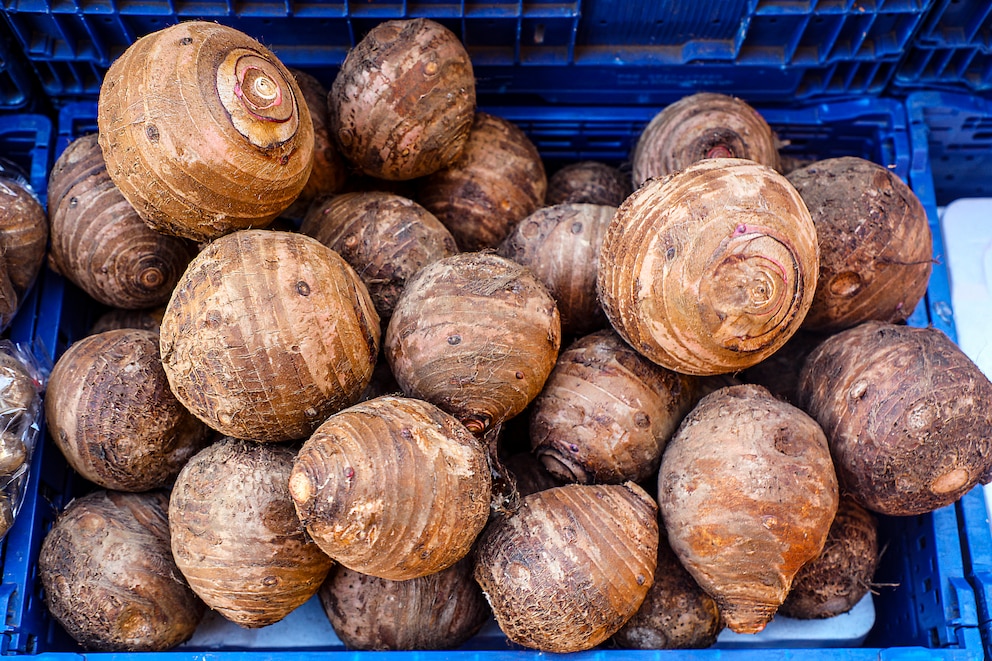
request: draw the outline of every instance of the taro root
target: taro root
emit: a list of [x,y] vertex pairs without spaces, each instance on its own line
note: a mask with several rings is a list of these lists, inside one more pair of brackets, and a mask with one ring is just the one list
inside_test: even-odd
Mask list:
[[787,596],[794,577],[801,567],[820,553],[839,504],[838,484],[824,433],[812,418],[796,407],[777,399],[759,385],[730,386],[704,397],[682,423],[666,447],[658,475],[658,503],[671,548],[702,589],[715,599],[727,626],[736,633],[755,633],[762,630]]
[[73,141],[56,162],[49,179],[49,210],[51,221],[51,244],[49,263],[53,270],[63,275],[98,302],[111,307],[130,309],[147,308],[165,304],[183,272],[196,252],[195,245],[184,239],[163,234],[146,225],[118,189],[108,173],[96,134],[89,134]]
[[622,485],[567,485],[541,491],[525,497],[516,513],[494,519],[481,536],[476,551],[475,578],[484,591],[500,628],[515,643],[547,652],[570,652],[590,649],[615,634],[637,611],[654,580],[658,540],[657,506],[648,493],[630,481]]
[[385,354],[397,381],[408,396],[425,399],[458,418],[477,435],[520,413],[538,395],[554,365],[561,342],[560,319],[556,304],[544,285],[526,267],[491,253],[463,253],[432,262],[412,277],[400,297],[386,331]]
[[512,454],[502,462],[505,470],[510,474],[519,497],[523,497],[546,489],[564,485],[565,483],[547,470],[538,458],[529,451],[520,451]]
[[49,231],[49,225],[45,209],[23,175],[16,167],[0,158],[0,192],[3,196],[3,203],[0,207],[0,248],[10,282],[18,300],[22,299],[35,280],[44,263]]
[[778,350],[770,356],[743,371],[740,375],[745,382],[763,386],[776,396],[794,405],[798,405],[797,383],[806,358],[826,336],[800,329]]
[[558,304],[563,334],[567,336],[581,335],[606,326],[607,322],[597,299],[596,286],[599,253],[606,230],[617,207],[588,204],[561,204],[540,208],[522,220],[510,233],[498,247],[497,253],[530,268],[547,287]]
[[545,201],[546,205],[553,205],[569,203],[590,204],[618,207],[631,192],[629,177],[623,174],[619,169],[597,161],[580,161],[562,167],[549,177]]
[[239,31],[213,22],[185,21],[139,38],[110,66],[101,86],[98,109],[99,140],[111,178],[144,221],[158,231],[204,242],[238,229],[265,227],[290,205],[302,191],[313,167],[314,125],[295,78],[266,47]]
[[940,330],[869,321],[829,337],[808,356],[797,385],[799,404],[819,422],[827,436],[840,483],[861,505],[875,512],[896,516],[921,514],[951,504],[985,478],[992,466],[992,383],[958,347]]
[[87,336],[70,346],[57,361],[50,376],[45,399],[46,420],[50,434],[70,465],[86,479],[105,488],[126,491],[144,491],[170,484],[188,459],[208,443],[212,435],[210,429],[185,409],[171,392],[160,359],[158,335],[150,330],[122,329]]
[[384,192],[368,192],[337,195],[314,204],[304,218],[300,231],[316,239],[339,253],[356,271],[365,284],[381,319],[388,319],[408,279],[419,270],[431,262],[458,253],[454,238],[443,224],[422,206],[404,197]]
[[391,180],[407,180],[427,175],[453,163],[465,147],[475,110],[475,80],[470,57],[456,35],[437,22],[423,18],[384,21],[370,30],[347,55],[333,83],[328,99],[330,114],[330,131],[344,156],[361,171],[377,178]]
[[932,235],[925,210],[913,191],[894,173],[882,166],[858,157],[843,157],[823,160],[793,172],[787,176],[808,207],[816,229],[820,251],[820,269],[812,305],[803,322],[803,327],[813,331],[831,332],[854,326],[863,321],[874,320],[895,323],[905,321],[925,295],[932,267]]
[[94,334],[110,330],[133,328],[152,331],[158,334],[165,311],[165,305],[151,309],[139,309],[133,310],[118,308],[111,308],[99,316],[89,330],[89,334]]
[[641,649],[704,649],[713,645],[724,626],[716,603],[695,581],[681,564],[669,545],[665,535],[660,536],[655,580],[637,613],[612,637],[611,642],[620,648]]
[[4,429],[0,431],[0,481],[4,481],[20,469],[26,463],[28,456],[28,450],[24,442],[21,434]]
[[224,438],[193,456],[178,475],[169,504],[169,516],[172,551],[177,564],[193,590],[207,605],[227,619],[247,628],[257,628],[278,622],[317,593],[333,563],[306,535],[296,515],[288,485],[295,456],[294,450],[284,445]]
[[777,170],[779,166],[779,142],[763,117],[752,107],[741,99],[721,94],[704,92],[687,96],[668,106],[654,117],[641,133],[633,153],[633,182],[635,189],[649,179],[674,173],[704,159],[717,158],[738,158],[751,160]]
[[127,493],[99,490],[73,500],[58,517],[42,543],[38,559],[38,572],[49,612],[81,646],[87,649],[106,651],[165,651],[192,637],[205,611],[204,605],[189,588],[171,554],[168,516],[169,494],[162,491]]
[[542,160],[535,146],[521,129],[505,119],[477,111],[464,152],[452,165],[425,178],[420,184],[417,199],[451,231],[460,249],[464,251],[476,251],[488,248],[496,248],[518,222],[538,209],[544,202],[547,180]]
[[322,607],[338,637],[349,649],[382,651],[451,649],[458,647],[481,629],[491,613],[484,596],[472,575],[473,565],[468,557],[446,569],[423,577],[397,581],[370,576],[339,565],[333,569],[318,593]]
[[666,443],[696,401],[696,378],[676,373],[656,365],[636,352],[609,329],[579,339],[562,352],[532,410],[530,426],[531,448],[549,471],[562,481],[582,483],[620,483],[628,480],[639,482],[656,473]]
[[33,417],[40,401],[39,385],[28,366],[14,355],[5,351],[0,351],[0,430],[12,430],[19,433],[23,431],[23,427],[34,422]]
[[353,270],[337,253],[311,238],[297,233],[263,230],[241,230],[211,242],[192,262],[180,280],[166,308],[161,327],[162,362],[175,396],[196,416],[227,437],[275,441],[306,438],[330,414],[356,402],[371,379],[380,341],[380,322],[366,288]]
[[841,497],[837,514],[830,528],[823,551],[797,573],[789,594],[778,612],[782,615],[798,619],[819,619],[833,617],[849,611],[869,592],[879,557],[877,518],[847,495]]
[[288,484],[296,510],[309,535],[330,557],[355,571],[390,580],[409,580],[445,569],[466,556],[489,516],[492,485],[487,450],[459,421],[427,402],[401,397],[386,396],[355,405],[329,417],[304,444],[296,459]]
[[645,183],[622,204],[608,228],[599,260],[598,289],[601,304],[612,325],[627,342],[654,362],[675,371],[699,375],[733,372],[751,366],[775,352],[797,331],[813,300],[819,263],[815,227],[800,196],[786,178],[771,169],[748,160],[715,158],[701,161],[674,175]]

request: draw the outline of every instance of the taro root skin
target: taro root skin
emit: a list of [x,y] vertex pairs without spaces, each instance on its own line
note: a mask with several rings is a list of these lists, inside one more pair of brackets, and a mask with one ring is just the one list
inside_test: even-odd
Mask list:
[[934,328],[918,328],[870,320],[825,339],[807,358],[797,388],[800,405],[819,421],[827,436],[841,484],[860,504],[875,512],[894,516],[922,514],[953,503],[982,480],[992,466],[992,383],[947,335]]
[[175,396],[195,415],[225,436],[271,441],[307,438],[327,416],[357,401],[371,379],[380,341],[380,322],[367,290],[354,271],[337,253],[309,237],[297,233],[267,230],[242,230],[214,240],[190,263],[167,305],[160,329],[162,362]]
[[4,201],[0,209],[0,246],[10,282],[18,299],[22,298],[36,279],[44,263],[49,233],[49,223],[44,207],[30,187],[21,184],[17,181],[0,176],[0,193]]
[[719,158],[701,161],[673,175],[645,183],[621,205],[608,228],[600,254],[597,286],[600,302],[612,326],[630,345],[653,361],[674,371],[702,376],[738,371],[769,357],[797,331],[812,302],[820,262],[815,227],[803,200],[786,178],[769,168],[748,160]]
[[797,408],[773,397],[764,387],[750,385],[724,387],[701,399],[666,446],[658,476],[658,503],[671,548],[699,585],[716,600],[728,628],[740,634],[761,632],[786,597],[794,577],[801,567],[820,553],[838,506],[839,490],[825,436],[815,420]]
[[101,86],[98,110],[99,140],[111,178],[145,222],[158,231],[202,242],[239,229],[266,227],[298,197],[310,176],[313,162],[314,126],[296,79],[267,48],[238,30],[208,21],[185,21],[139,38],[110,66]]
[[523,498],[519,509],[510,515],[497,518],[486,528],[477,545],[474,576],[486,595],[501,630],[515,643],[547,652],[570,652],[591,649],[614,634],[639,608],[653,582],[657,559],[658,531],[657,508],[653,499],[633,482],[622,485],[567,485],[540,491]]
[[204,605],[189,587],[175,563],[170,548],[168,513],[169,495],[162,491],[127,493],[100,490],[73,500],[58,517],[42,543],[38,559],[38,571],[49,612],[85,649],[105,651],[165,651],[189,639],[195,631],[205,611]]
[[475,111],[475,79],[470,57],[456,35],[437,22],[423,18],[384,21],[372,29],[347,55],[333,83],[328,99],[330,114],[330,130],[344,156],[364,173],[384,180],[409,180],[427,175],[453,163],[464,150]]
[[590,204],[618,207],[628,195],[632,192],[629,177],[623,174],[619,169],[597,161],[581,161],[564,166],[549,177],[545,199],[545,203],[550,206],[567,203]]

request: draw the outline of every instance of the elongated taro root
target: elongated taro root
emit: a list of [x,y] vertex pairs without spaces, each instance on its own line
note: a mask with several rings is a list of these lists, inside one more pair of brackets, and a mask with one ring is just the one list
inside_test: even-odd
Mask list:
[[388,319],[408,279],[427,264],[458,252],[454,238],[443,224],[419,204],[398,195],[382,192],[356,193],[333,196],[313,205],[304,218],[299,230],[338,252],[356,271],[366,286],[381,319]]
[[317,593],[333,563],[306,535],[296,514],[288,486],[295,455],[294,450],[283,445],[224,438],[193,456],[180,473],[172,490],[169,511],[172,551],[177,564],[191,587],[206,604],[227,619],[247,628],[257,628],[278,622]]
[[837,514],[831,526],[822,552],[797,573],[788,596],[779,609],[779,614],[798,619],[819,619],[833,617],[849,611],[869,592],[879,558],[877,519],[849,496],[843,495],[840,500]]
[[245,229],[213,241],[189,264],[167,305],[160,330],[162,362],[175,396],[195,415],[219,432],[232,437],[273,441],[305,438],[330,414],[356,402],[371,379],[380,341],[380,322],[366,288],[353,270],[338,254],[310,237],[290,232]]
[[992,463],[992,383],[954,343],[939,330],[870,321],[833,335],[822,343],[808,356],[797,386],[800,405],[818,420],[827,436],[842,487],[862,505],[875,512],[897,516],[921,514],[952,503],[988,476]]
[[658,547],[658,556],[655,581],[637,612],[612,638],[611,642],[621,648],[644,649],[704,649],[713,645],[724,626],[716,603],[695,581],[682,565],[672,550],[665,536],[661,535]]
[[306,184],[312,170],[314,142],[313,123],[295,78],[267,48],[238,30],[212,22],[186,21],[140,37],[112,64],[101,85],[98,109],[99,140],[111,178],[144,221],[158,231],[200,241],[212,239],[235,230],[266,226],[294,201]]
[[166,651],[192,637],[205,611],[204,605],[187,584],[173,559],[170,547],[168,512],[169,494],[163,491],[132,493],[99,490],[73,500],[58,517],[42,543],[38,559],[38,571],[49,612],[77,642],[87,649],[106,651]]
[[0,246],[10,282],[19,301],[36,279],[44,263],[49,232],[49,223],[43,206],[27,180],[16,166],[0,158],[0,193],[4,202],[0,205]]
[[475,110],[475,79],[470,57],[456,35],[437,22],[423,18],[384,21],[368,32],[348,54],[334,81],[328,98],[331,131],[343,155],[363,172],[381,179],[406,180],[427,175],[453,163],[465,147]]
[[319,592],[320,602],[335,632],[348,648],[360,650],[431,650],[456,648],[480,630],[491,614],[488,604],[472,574],[474,565],[467,556],[449,568],[426,576],[400,581],[396,581],[365,575],[340,565],[334,567]]
[[925,295],[932,267],[932,238],[926,212],[913,191],[894,173],[882,166],[858,157],[843,157],[819,161],[789,174],[788,178],[804,199],[816,227],[820,252],[820,269],[813,303],[803,322],[803,327],[814,331],[831,332],[851,327],[863,321],[874,320],[897,323],[906,320]]
[[631,192],[629,176],[624,175],[618,168],[596,161],[580,161],[563,167],[550,176],[545,199],[546,205],[553,205],[569,203],[590,204],[618,207]]
[[512,642],[547,652],[569,652],[590,649],[613,635],[639,608],[653,582],[657,557],[658,533],[657,508],[653,499],[636,484],[629,482],[622,485],[567,485],[541,491],[523,498],[519,510],[512,515],[496,518],[485,530],[478,543],[474,576],[488,598],[499,626]]
[[583,483],[619,483],[629,480],[639,482],[656,473],[665,445],[696,401],[696,379],[658,366],[637,353],[609,329],[579,339],[562,352],[541,393],[534,402],[530,425],[531,448],[549,471],[563,481]]
[[598,302],[596,287],[599,254],[607,228],[615,212],[616,207],[588,204],[562,204],[540,208],[519,222],[499,246],[497,253],[531,269],[548,288],[558,305],[563,334],[567,336],[581,335],[605,326],[607,322]]
[[751,160],[777,170],[779,169],[779,143],[774,133],[762,116],[744,100],[727,95],[703,92],[684,97],[658,113],[641,133],[633,153],[633,182],[635,189],[649,179],[672,174],[704,159],[715,158],[739,158]]
[[462,253],[431,263],[412,277],[401,295],[386,331],[385,354],[397,381],[408,396],[424,399],[453,415],[477,435],[518,414],[538,395],[553,367],[561,344],[560,319],[556,304],[544,285],[524,266],[490,253]]
[[743,385],[721,389],[703,398],[684,421],[665,449],[658,476],[658,503],[671,548],[699,585],[715,599],[728,628],[738,633],[755,633],[762,630],[787,596],[794,577],[801,567],[820,553],[839,504],[838,484],[824,433],[812,418],[794,406],[776,399],[763,386]]
[[463,153],[453,164],[425,178],[420,185],[417,198],[421,204],[435,215],[452,233],[461,250],[468,251],[496,248],[518,222],[535,211],[543,204],[547,186],[547,179],[542,160],[536,147],[521,129],[505,119],[477,111]]
[[699,375],[733,372],[751,366],[777,351],[798,329],[813,299],[819,265],[816,230],[801,197],[783,176],[769,168],[747,160],[718,158],[701,161],[670,177],[650,181],[632,194],[619,208],[605,235],[599,262],[598,289],[600,301],[612,325],[629,344],[655,362],[675,371]]
[[392,580],[408,580],[443,570],[466,556],[489,516],[492,489],[487,450],[460,422],[427,402],[401,397],[385,396],[355,405],[328,418],[306,442],[296,458],[289,484],[296,511],[310,536],[329,556],[355,571]]
[[130,309],[147,308],[165,304],[183,272],[196,252],[196,246],[185,239],[160,233],[146,225],[114,183],[107,171],[96,133],[73,140],[56,162],[49,178],[49,211],[51,219],[51,248],[49,255],[49,265],[97,301],[111,307]]
[[169,485],[190,457],[208,444],[212,431],[184,408],[172,393],[161,363],[158,335],[150,330],[122,329],[87,336],[72,345],[58,360],[51,374],[45,399],[46,417],[50,434],[70,465],[86,479],[105,488],[126,491],[144,491]]

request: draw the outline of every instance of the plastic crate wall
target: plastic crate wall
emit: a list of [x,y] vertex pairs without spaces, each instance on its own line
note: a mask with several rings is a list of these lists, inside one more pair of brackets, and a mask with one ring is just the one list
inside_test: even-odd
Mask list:
[[[875,599],[876,623],[863,649],[720,649],[676,652],[599,650],[569,655],[577,660],[626,661],[660,660],[675,655],[682,658],[754,660],[789,659],[800,656],[835,660],[893,658],[981,659],[983,654],[974,592],[966,578],[957,505],[919,517],[881,517],[882,541],[887,547],[876,581],[883,583]],[[87,486],[73,476],[51,441],[47,439],[38,491],[9,541],[15,551],[4,564],[3,593],[9,595],[2,653],[31,654],[45,660],[68,661],[83,654],[46,612],[34,564],[41,541],[58,511]],[[858,155],[886,165],[906,180],[910,167],[910,144],[903,106],[891,100],[864,100],[826,103],[790,109],[758,108],[788,145],[784,151],[798,161],[842,155]],[[657,109],[638,107],[598,108],[492,106],[484,109],[511,120],[527,132],[549,164],[591,159],[622,165],[626,162],[636,138]],[[59,279],[51,286],[59,291],[61,305],[47,320],[58,328],[46,327],[42,332],[63,350],[69,341],[85,333],[98,309],[79,292]],[[154,655],[168,661],[214,658],[220,661],[261,661],[279,657],[303,661],[344,657],[341,648],[321,652],[292,649],[293,640],[284,647],[260,649],[186,650]],[[502,659],[533,661],[545,655],[509,647],[500,637],[470,641],[462,651],[401,653],[391,655],[407,660],[484,661]],[[59,118],[57,149],[62,150],[71,140],[95,129],[96,103],[90,102],[64,105]],[[924,304],[913,314],[912,323],[920,326],[931,322],[930,306]],[[124,658],[113,654],[85,654],[86,658]],[[366,653],[348,653],[347,659],[363,659]],[[964,497],[969,504],[976,496],[972,492]]]
[[391,1],[309,0],[1,0],[7,17],[49,96],[60,100],[96,95],[107,67],[138,37],[183,20],[202,18],[233,26],[261,40],[287,65],[320,75],[336,68],[349,50],[374,24],[391,18],[428,17],[447,25],[463,40],[475,64],[480,95],[513,95],[566,103],[668,103],[690,89],[735,93],[755,101],[879,93],[887,87],[905,50],[934,0],[763,0],[616,2],[609,0],[395,0]]
[[964,91],[984,92],[992,89],[992,3],[969,0],[938,0],[929,12],[917,35],[907,50],[905,59],[893,80],[894,86],[912,90],[931,88]]
[[20,51],[17,43],[5,19],[0,18],[0,111],[10,111],[31,112],[36,110],[35,105],[39,100],[39,93],[34,75]]

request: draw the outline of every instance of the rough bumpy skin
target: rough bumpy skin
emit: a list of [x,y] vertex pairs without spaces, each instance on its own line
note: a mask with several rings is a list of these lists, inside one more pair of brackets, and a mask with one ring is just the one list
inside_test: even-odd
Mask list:
[[333,569],[319,592],[322,607],[337,635],[349,649],[385,651],[451,649],[459,646],[480,630],[491,614],[488,604],[472,576],[473,564],[467,557],[447,569],[422,577],[401,581],[394,581],[366,575],[339,565]]
[[699,585],[716,600],[729,629],[739,633],[755,633],[763,629],[787,595],[796,572],[821,551],[838,506],[838,486],[825,436],[814,420],[799,409],[777,399],[761,386],[745,385],[724,388],[704,397],[687,417],[668,444],[661,462],[658,480],[658,503],[671,548]]
[[296,459],[289,483],[296,510],[308,533],[327,554],[345,566],[365,574],[393,580],[413,579],[445,569],[466,556],[489,516],[492,486],[487,450],[459,421],[427,402],[401,397],[385,396],[353,406],[328,418],[303,446]]
[[907,319],[925,295],[933,263],[931,231],[925,210],[913,191],[896,175],[885,167],[857,157],[844,157],[820,161],[788,174],[788,178],[806,203],[816,228],[821,257],[818,281],[812,305],[803,323],[803,328],[823,332],[834,332],[870,320],[898,323]]
[[445,226],[421,205],[401,196],[384,192],[373,191],[340,194],[314,204],[304,218],[299,230],[338,252],[356,271],[367,287],[381,319],[389,318],[408,279],[427,264],[458,252],[454,238]]
[[485,592],[500,628],[512,642],[547,652],[570,652],[591,649],[611,636],[637,611],[654,580],[658,540],[657,506],[648,494],[634,483],[619,485],[569,485],[544,490],[523,498],[518,512],[493,520],[481,537],[476,552],[475,578]]
[[581,161],[564,166],[549,177],[545,201],[548,206],[568,203],[600,205],[618,207],[631,192],[630,179],[617,168],[595,161]]
[[161,326],[162,361],[174,394],[192,413],[223,434],[237,438],[275,441],[305,438],[329,415],[357,401],[371,378],[379,348],[380,322],[367,291],[355,272],[337,253],[308,236],[287,232],[264,230],[243,230],[213,241],[191,262],[170,299]]
[[98,111],[99,140],[111,178],[145,222],[158,231],[203,242],[235,230],[266,226],[295,200],[308,180],[313,165],[314,125],[295,78],[267,48],[238,30],[211,22],[186,21],[139,38],[111,65],[101,86]]
[[4,176],[0,165],[0,194],[4,203],[0,206],[0,246],[10,282],[18,299],[22,298],[36,279],[44,263],[49,233],[49,222],[44,208],[32,189],[18,180]]
[[706,158],[739,158],[748,159],[778,170],[780,166],[777,138],[762,116],[743,100],[725,95],[713,93],[698,93],[684,98],[668,106],[654,117],[640,136],[633,155],[633,182],[635,189],[650,178],[666,176]]
[[107,171],[96,133],[78,138],[70,144],[56,162],[49,178],[49,210],[51,218],[51,245],[49,263],[52,268],[70,280],[97,301],[115,308],[138,309],[164,305],[183,272],[196,252],[195,245],[184,239],[159,232],[147,226],[115,185]]
[[474,251],[497,247],[519,221],[537,210],[544,202],[547,185],[547,179],[542,160],[536,147],[521,129],[507,120],[477,111],[462,155],[446,169],[439,170],[422,181],[416,198],[451,231],[462,251]]
[[88,334],[94,334],[110,330],[133,328],[152,331],[158,335],[165,310],[165,305],[151,309],[132,310],[117,308],[112,308],[101,314],[90,328]]
[[193,457],[179,475],[173,488],[169,508],[172,551],[177,564],[191,587],[209,607],[231,621],[248,628],[262,627],[279,621],[317,592],[333,563],[306,535],[295,511],[288,487],[295,454],[290,447],[227,438],[218,441]]
[[562,352],[541,393],[534,402],[530,422],[531,448],[550,472],[563,481],[583,483],[621,483],[629,480],[639,482],[656,473],[666,443],[696,401],[697,386],[695,377],[681,375],[656,365],[633,350],[612,331],[604,330],[579,339]]
[[992,467],[992,383],[954,343],[939,330],[870,321],[829,337],[808,356],[797,387],[800,405],[818,420],[827,436],[841,484],[860,504],[875,512],[892,515],[918,515],[952,503],[980,482]]
[[465,147],[475,110],[475,79],[470,57],[456,35],[438,23],[422,17],[417,19],[384,21],[369,31],[348,54],[334,81],[328,98],[331,132],[344,156],[366,174],[385,180],[407,180],[427,175],[454,162]]
[[193,634],[205,611],[204,605],[186,583],[172,557],[167,516],[169,497],[166,492],[155,491],[133,494],[109,491],[97,491],[72,501],[60,515],[42,543],[38,561],[38,569],[49,612],[83,648],[104,651],[165,651],[189,639]]
[[813,300],[819,264],[816,230],[804,203],[787,179],[772,169],[747,160],[716,158],[703,160],[667,178],[651,180],[636,191],[619,208],[606,232],[599,261],[598,290],[600,301],[612,325],[625,340],[651,360],[674,371],[699,375],[734,372],[759,362],[779,349],[798,329]]
[[576,204],[568,203],[540,208],[519,222],[499,246],[497,253],[529,268],[548,288],[558,305],[564,336],[574,336],[584,334],[608,325],[599,304],[596,289],[599,254],[606,231],[617,207],[589,204]]
[[851,610],[869,591],[879,558],[877,519],[849,496],[842,496],[837,514],[832,524],[822,553],[802,568],[796,576],[789,594],[778,612],[785,616],[800,619],[817,619],[833,617]]
[[544,285],[527,268],[491,253],[462,253],[429,264],[408,281],[387,328],[384,351],[396,379],[407,395],[424,399],[451,413],[477,434],[520,413],[538,395],[554,365],[561,342],[560,319],[556,304]]
[[76,342],[60,357],[52,371],[45,398],[46,418],[49,433],[71,466],[85,478],[105,488],[126,491],[142,491],[165,486],[173,480],[190,457],[208,444],[213,432],[183,407],[171,391],[161,363],[157,332],[137,329],[120,329],[87,336]]

